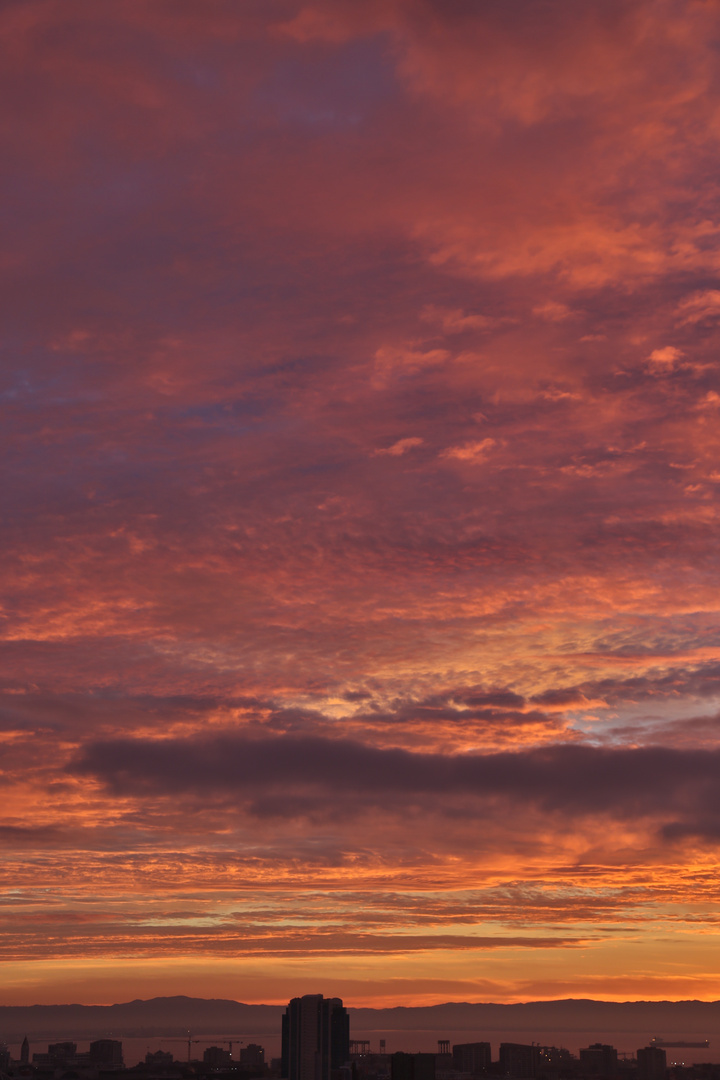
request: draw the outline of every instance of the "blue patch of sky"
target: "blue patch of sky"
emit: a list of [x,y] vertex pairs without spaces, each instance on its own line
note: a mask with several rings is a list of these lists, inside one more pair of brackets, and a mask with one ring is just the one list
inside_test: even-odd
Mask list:
[[[627,746],[629,739],[641,745],[656,744],[662,745],[669,734],[675,740],[677,736],[676,726],[688,722],[688,727],[683,740],[687,743],[693,742],[693,718],[713,716],[717,709],[717,696],[700,704],[693,700],[692,692],[688,692],[679,698],[653,698],[651,705],[631,703],[610,709],[605,709],[600,706],[583,711],[571,711],[566,715],[571,728],[585,737],[584,741],[596,745],[607,745]],[[701,740],[707,733],[703,728],[696,733]]]
[[196,59],[188,60],[174,56],[171,69],[174,79],[180,83],[202,91],[225,91],[226,89],[221,73],[222,69],[222,57],[214,58],[214,63],[209,56],[203,62]]
[[262,112],[270,112],[284,124],[308,130],[315,130],[352,128],[360,124],[381,105],[399,92],[393,65],[376,42],[354,42],[330,51],[311,50],[307,54],[279,62],[268,77],[255,90],[252,103]]
[[[160,187],[158,170],[143,163],[137,163],[130,167],[126,166],[119,171],[115,166],[103,172],[102,176],[93,178],[97,185],[87,185],[94,188],[97,194],[97,201],[105,212],[111,211],[120,213],[131,212],[146,206],[153,201]],[[83,190],[83,195],[89,195],[88,190]],[[163,175],[163,187],[166,180]]]
[[[199,421],[216,429],[231,430],[237,433],[250,429],[250,421],[259,419],[277,404],[268,400],[250,398],[230,401],[225,400],[209,403],[172,407],[162,410],[162,415],[170,419]],[[243,419],[249,422],[245,424],[237,423]]]
[[21,409],[26,413],[38,410],[44,410],[49,406],[71,405],[78,402],[87,403],[101,400],[106,396],[97,386],[87,385],[87,358],[74,356],[68,353],[48,354],[43,350],[37,354],[37,362],[34,366],[31,360],[24,359],[21,364],[11,367],[12,361],[8,358],[5,369],[6,377],[0,385],[0,401]]

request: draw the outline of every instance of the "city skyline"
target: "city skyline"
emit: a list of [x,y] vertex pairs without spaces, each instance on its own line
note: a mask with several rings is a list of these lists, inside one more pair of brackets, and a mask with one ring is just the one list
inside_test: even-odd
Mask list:
[[[515,1007],[450,1005],[428,1009],[346,1009],[342,1000],[317,993],[300,996],[274,1011],[275,1026],[264,1006],[265,1033],[251,1036],[246,1026],[254,1007],[235,1002],[177,997],[99,1008],[86,1006],[0,1009],[0,1076],[5,1080],[110,1080],[118,1073],[155,1080],[190,1080],[194,1077],[239,1080],[461,1080],[491,1076],[519,1080],[718,1080],[720,1064],[712,1061],[711,1039],[666,1037],[670,1030],[695,1033],[698,1023],[714,1035],[720,1026],[720,1002],[649,1003],[547,1002]],[[613,1016],[620,1025],[620,1046],[642,1042],[635,1052],[619,1049],[606,1024]],[[37,1049],[26,1033],[39,1025],[45,1039],[54,1030],[46,1051]],[[466,1022],[464,1030],[439,1033],[430,1027],[442,1017],[447,1024]],[[640,1033],[648,1022],[665,1031],[665,1038]],[[584,1009],[585,1026],[594,1030],[590,1037],[576,1025]],[[236,1025],[219,1034],[229,1019],[228,1009],[235,1014]],[[159,1007],[172,1008],[171,1019],[163,1024]],[[190,1023],[182,1038],[169,1033],[184,1023]],[[400,1026],[383,1031],[382,1022],[392,1017]],[[101,1038],[89,1036],[90,1027],[104,1032]],[[548,1020],[559,1025],[553,1035],[546,1026]],[[186,1052],[178,1059],[172,1051],[180,1045]],[[116,1026],[112,1037],[104,1026],[111,1021]],[[214,1034],[198,1034],[209,1022]],[[356,1025],[375,1022],[375,1027],[360,1029]],[[143,1047],[141,1059],[135,1062],[139,1045]],[[567,1009],[575,1005],[574,1021]],[[20,1044],[17,1030],[26,1032]],[[500,1016],[506,1029],[496,1026]]]
[[175,993],[278,1005],[316,989],[357,1006],[482,1001],[720,999],[720,650],[718,548],[720,461],[720,62],[720,2],[712,0],[139,0],[7,0],[1,6],[0,474],[0,1004],[123,1002]]
[[[646,1044],[634,1056],[608,1042],[596,1041],[584,1046],[585,1035],[569,1026],[566,1037],[551,1043],[543,1026],[513,1028],[511,1034],[483,1025],[433,1040],[437,1032],[418,1028],[385,1032],[380,1028],[350,1033],[350,1011],[364,1015],[374,1010],[347,1010],[340,999],[328,999],[317,993],[292,999],[278,1017],[281,1031],[225,1036],[217,1034],[194,1037],[189,1029],[185,1037],[170,1036],[164,1028],[145,1028],[141,1037],[121,1025],[122,1038],[79,1036],[73,1029],[73,1021],[55,1016],[55,1033],[45,1051],[35,1049],[43,1037],[24,1035],[21,1044],[16,1031],[6,1029],[0,1039],[0,1074],[11,1077],[37,1075],[60,1080],[79,1080],[79,1076],[59,1075],[77,1069],[90,1080],[98,1080],[97,1074],[135,1068],[123,1048],[144,1043],[144,1064],[162,1072],[171,1065],[205,1065],[208,1072],[236,1071],[299,1080],[352,1080],[343,1070],[353,1061],[360,1064],[361,1075],[386,1074],[392,1060],[392,1080],[419,1080],[412,1059],[418,1059],[420,1071],[433,1080],[436,1068],[450,1080],[489,1073],[512,1077],[531,1077],[569,1065],[575,1076],[614,1077],[621,1070],[629,1080],[632,1069],[640,1065],[640,1074],[657,1069],[659,1080],[665,1080],[666,1067],[698,1065],[720,1071],[720,1065],[710,1065],[710,1039],[646,1038],[629,1026],[619,1041],[630,1044],[642,1037]],[[230,1004],[177,998],[165,1000],[192,1006]],[[259,1038],[273,1050],[280,1046],[280,1055],[268,1058]],[[181,1045],[188,1053],[176,1059],[171,1048]],[[407,1047],[420,1038],[425,1045],[422,1049]],[[90,1011],[95,1027],[101,1027],[97,1013]],[[654,1018],[663,1025],[662,1011]],[[498,1057],[493,1056],[493,1045],[498,1046]],[[716,1016],[708,1030],[715,1030]],[[133,1002],[135,1006],[157,1002]],[[388,1010],[378,1010],[378,1019]],[[644,1057],[649,1070],[642,1069]],[[394,1045],[388,1047],[388,1033]],[[666,1058],[669,1050],[675,1060]]]
[[[293,999],[282,1016],[282,1055],[268,1060],[263,1044],[235,1040],[188,1039],[188,1060],[178,1061],[169,1049],[151,1049],[158,1042],[148,1032],[144,1060],[127,1062],[122,1040],[107,1038],[89,1042],[89,1049],[83,1051],[76,1038],[48,1044],[47,1051],[32,1051],[26,1035],[17,1054],[12,1054],[8,1043],[0,1040],[0,1074],[7,1078],[36,1077],[40,1080],[72,1080],[102,1080],[119,1072],[169,1078],[217,1075],[247,1079],[266,1077],[281,1080],[381,1080],[469,1080],[474,1076],[500,1076],[510,1080],[616,1080],[668,1080],[668,1067],[670,1080],[693,1080],[698,1077],[714,1080],[720,1071],[720,1065],[696,1058],[698,1047],[708,1056],[708,1044],[653,1039],[631,1055],[599,1040],[574,1052],[546,1041],[521,1042],[499,1038],[497,1058],[488,1040],[452,1044],[448,1038],[439,1039],[434,1051],[387,1050],[385,1038],[373,1049],[370,1040],[350,1041],[347,1018],[339,999],[322,1001],[322,994]],[[676,1060],[668,1060],[665,1048],[678,1047]],[[191,1054],[191,1042],[204,1047],[199,1053]],[[166,1046],[173,1040],[165,1038],[159,1041]]]

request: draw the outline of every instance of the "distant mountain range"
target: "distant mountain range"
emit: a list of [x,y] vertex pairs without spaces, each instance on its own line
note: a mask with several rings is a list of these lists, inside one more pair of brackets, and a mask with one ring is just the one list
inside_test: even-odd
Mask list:
[[[496,1031],[522,1033],[590,1031],[604,1032],[643,1031],[659,1035],[709,1038],[716,1044],[720,1034],[720,1002],[682,1001],[642,1002],[609,1002],[577,999],[509,1004],[453,1002],[425,1007],[350,1008],[351,1032],[444,1030],[468,1032],[468,1041]],[[189,1031],[195,1036],[210,1035],[279,1034],[284,1005],[251,1005],[229,1000],[179,996],[140,1000],[107,1006],[65,1005],[0,1006],[0,1039],[12,1042],[28,1037],[84,1039],[102,1037],[185,1037]]]

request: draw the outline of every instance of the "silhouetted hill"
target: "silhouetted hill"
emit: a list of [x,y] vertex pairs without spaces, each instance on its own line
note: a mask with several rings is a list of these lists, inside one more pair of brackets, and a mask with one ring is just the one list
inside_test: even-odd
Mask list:
[[696,1033],[709,1035],[713,1032],[720,1032],[720,1002],[683,1001],[643,1002],[607,1002],[588,999],[566,999],[562,1000],[507,1004],[454,1002],[426,1007],[398,1007],[386,1009],[350,1009],[351,1024],[359,1030],[416,1030],[429,1029],[505,1031],[519,1030],[590,1031],[594,1030],[637,1031],[645,1028],[658,1033]]
[[[643,1031],[666,1035],[707,1037],[715,1042],[720,1036],[720,1002],[681,1001],[647,1002],[607,1002],[577,999],[507,1004],[453,1002],[425,1007],[350,1008],[351,1031],[438,1030],[477,1032],[545,1031]],[[216,1034],[279,1034],[283,1005],[251,1005],[224,999],[202,999],[180,996],[140,1000],[107,1006],[65,1005],[0,1006],[0,1037],[10,1041],[20,1040],[24,1035],[47,1038],[93,1038],[111,1033],[116,1037],[175,1036]]]
[[79,1039],[95,1037],[111,1032],[115,1035],[128,1037],[149,1035],[186,1036],[189,1030],[193,1035],[242,1032],[271,1033],[279,1032],[283,1007],[271,1005],[250,1005],[223,999],[203,999],[178,996],[156,998],[106,1006],[64,1005],[0,1006],[0,1034],[7,1040],[26,1035],[73,1036]]

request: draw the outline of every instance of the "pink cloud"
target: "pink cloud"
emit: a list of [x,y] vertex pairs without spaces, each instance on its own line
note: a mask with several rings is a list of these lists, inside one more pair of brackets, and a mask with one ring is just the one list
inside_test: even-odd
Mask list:
[[492,449],[496,444],[496,440],[492,438],[487,438],[480,440],[470,441],[457,446],[447,448],[441,453],[441,457],[476,464],[480,464],[487,460],[488,455]]
[[407,452],[422,445],[424,441],[421,437],[407,437],[397,441],[385,449],[379,449],[374,452],[377,454],[384,454],[392,456],[401,456]]
[[[482,943],[495,917],[517,950],[519,910],[538,949],[553,921],[558,968],[585,986],[569,954],[606,913],[648,945],[655,914],[697,899],[697,859],[713,878],[718,829],[709,770],[716,747],[718,387],[717,68],[717,5],[513,0],[504,4],[350,2],[146,6],[47,1],[6,4],[1,14],[4,234],[2,278],[0,671],[6,877],[34,894],[32,919],[3,925],[5,955],[40,963],[54,926],[59,944],[79,956],[162,956],[153,914],[163,898],[175,897],[164,926],[173,949],[266,952],[287,909],[319,919],[328,953],[393,953],[403,933],[417,954],[445,949],[455,916]],[[252,916],[208,930],[217,896],[253,896]],[[309,932],[283,931],[280,953],[313,956]],[[618,901],[629,880],[648,898],[645,911]],[[305,760],[327,768],[303,785],[291,770]],[[464,778],[465,758],[475,761],[488,802]],[[526,960],[491,984],[512,993]],[[181,893],[197,924],[181,931]],[[490,865],[494,884],[469,897]],[[271,915],[255,898],[272,886]],[[246,758],[258,771],[235,784]],[[703,807],[690,778],[701,770]]]

